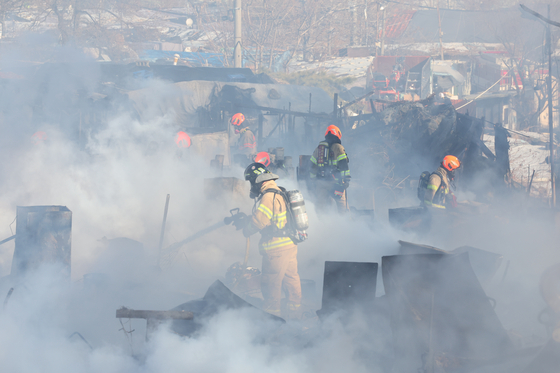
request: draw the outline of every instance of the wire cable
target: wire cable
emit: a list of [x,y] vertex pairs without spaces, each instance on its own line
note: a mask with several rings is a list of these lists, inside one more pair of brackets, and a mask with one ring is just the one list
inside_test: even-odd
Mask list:
[[[455,109],[455,110],[459,110],[473,102],[479,98],[486,93],[500,82],[503,78],[503,76],[501,76],[494,84],[481,93],[476,97],[463,105]],[[512,70],[513,68],[508,71],[508,75]],[[516,77],[513,78],[516,79]]]

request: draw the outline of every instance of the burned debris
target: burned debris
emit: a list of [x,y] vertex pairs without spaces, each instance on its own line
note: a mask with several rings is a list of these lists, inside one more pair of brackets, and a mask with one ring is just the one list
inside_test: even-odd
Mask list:
[[[242,5],[236,0],[233,11],[227,2],[196,2],[174,9],[144,9],[145,3],[91,12],[55,2],[53,10],[36,4],[0,12],[0,145],[1,161],[0,288],[3,304],[0,314],[0,365],[9,371],[92,371],[147,372],[169,370],[224,371],[487,373],[557,372],[560,353],[560,276],[556,204],[558,73],[553,70],[555,39],[549,29],[543,44],[541,29],[517,40],[504,36],[503,18],[513,12],[425,8],[416,3],[370,2],[351,4],[266,2]],[[62,48],[28,48],[12,37],[24,22],[38,27],[55,13]],[[351,41],[336,58],[330,49],[346,38]],[[555,27],[551,18],[521,7],[523,11]],[[352,14],[350,34],[342,30],[347,13]],[[74,50],[89,32],[87,50]],[[242,33],[240,19],[252,25]],[[548,52],[549,64],[537,61]],[[451,1],[446,8],[465,6]],[[112,46],[99,47],[101,38]]]

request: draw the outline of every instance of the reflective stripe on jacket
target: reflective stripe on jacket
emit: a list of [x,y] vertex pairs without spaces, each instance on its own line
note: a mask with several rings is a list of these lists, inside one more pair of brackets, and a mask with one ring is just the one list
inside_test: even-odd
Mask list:
[[[273,237],[274,231],[272,223],[279,229],[283,229],[287,223],[286,207],[284,199],[280,194],[272,193],[264,193],[259,201],[257,206],[252,215],[251,224],[256,230],[261,232],[261,239],[259,243],[259,249],[266,252],[274,250],[284,249],[295,246],[290,237]],[[268,189],[280,190],[274,181],[268,181],[263,183],[261,190],[262,192]]]
[[428,183],[426,192],[424,198],[424,205],[431,207],[445,209],[445,200],[447,195],[450,191],[449,186],[449,182],[447,172],[443,167],[439,167],[432,175],[431,173]]
[[242,153],[247,154],[252,154],[256,152],[256,140],[254,135],[252,131],[247,127],[240,131],[240,136],[238,142],[238,148]]
[[348,158],[344,148],[341,144],[334,143],[329,146],[329,142],[322,141],[316,149],[310,159],[312,163],[310,174],[310,178],[319,178],[323,177],[327,179],[331,178],[331,174],[335,178],[332,180],[342,185],[345,179],[350,178],[350,171],[348,165]]

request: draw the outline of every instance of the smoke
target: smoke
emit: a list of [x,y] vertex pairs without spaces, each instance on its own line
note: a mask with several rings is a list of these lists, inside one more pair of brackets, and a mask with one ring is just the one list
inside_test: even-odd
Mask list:
[[[166,310],[201,296],[212,282],[223,277],[229,265],[243,260],[246,239],[231,226],[222,227],[187,245],[166,260],[158,248],[165,197],[171,195],[164,248],[222,220],[234,206],[249,214],[252,202],[205,197],[204,179],[217,176],[203,159],[186,149],[178,150],[173,140],[178,127],[173,111],[156,116],[158,103],[167,98],[167,83],[154,81],[145,83],[152,93],[152,116],[141,121],[127,108],[117,106],[100,128],[85,128],[77,136],[74,116],[59,121],[52,119],[72,105],[72,92],[86,91],[88,97],[97,92],[95,66],[77,51],[66,51],[74,62],[71,80],[60,80],[53,76],[40,91],[32,80],[22,83],[20,93],[11,97],[3,89],[2,119],[0,201],[0,239],[15,234],[14,216],[17,206],[46,205],[65,205],[73,212],[72,279],[61,278],[57,268],[45,267],[14,284],[9,277],[0,278],[0,301],[12,286],[15,290],[0,315],[0,364],[5,371],[36,372],[155,372],[187,369],[205,372],[271,371],[324,372],[385,370],[391,355],[391,331],[385,320],[355,311],[345,318],[335,314],[320,324],[313,320],[279,325],[261,318],[257,310],[224,310],[205,322],[196,338],[183,338],[163,327],[146,342],[145,320],[132,320],[121,325],[114,312],[123,305],[133,309]],[[315,281],[315,293],[303,304],[310,313],[319,308],[325,261],[381,262],[381,257],[398,253],[398,239],[431,245],[450,250],[465,244],[504,255],[504,260],[493,279],[483,285],[488,295],[496,300],[496,311],[505,328],[521,335],[522,344],[534,337],[539,342],[547,337],[535,318],[544,305],[538,293],[538,278],[545,267],[560,260],[556,247],[558,237],[551,218],[526,208],[494,210],[459,217],[422,234],[400,232],[388,225],[385,208],[418,204],[408,181],[401,195],[377,193],[374,229],[370,227],[366,218],[339,217],[335,212],[319,216],[304,187],[310,221],[309,240],[299,245],[299,270],[301,278]],[[366,187],[383,165],[370,164],[359,170],[349,146],[350,166],[356,182],[349,189]],[[0,246],[0,277],[9,275],[14,242]],[[251,238],[250,266],[260,267],[256,236]],[[47,134],[47,139],[34,145],[30,137],[39,129]],[[349,198],[351,204],[361,209],[364,196],[357,193]],[[232,167],[224,176],[242,177],[242,167]],[[49,111],[38,117],[35,104],[39,99]],[[278,180],[287,189],[302,188],[292,181]],[[384,295],[381,272],[378,279],[377,297]],[[13,66],[18,54],[10,62],[2,66]],[[300,153],[289,154],[296,160]]]

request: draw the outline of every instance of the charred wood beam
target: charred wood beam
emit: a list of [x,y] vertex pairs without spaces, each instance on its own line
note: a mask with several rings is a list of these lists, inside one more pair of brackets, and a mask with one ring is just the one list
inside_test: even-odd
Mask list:
[[331,116],[327,114],[311,113],[307,113],[288,110],[268,107],[258,106],[248,106],[240,105],[237,107],[241,107],[249,109],[253,109],[257,110],[266,111],[273,115],[283,114],[296,116],[303,117],[308,117],[325,119],[329,119]]
[[551,20],[532,10],[521,4],[520,3],[520,8],[524,11],[543,21],[545,21],[544,22],[557,27],[560,27],[560,23]]
[[14,235],[12,236],[7,238],[1,241],[0,240],[0,245],[4,244],[5,243],[10,241],[11,240],[15,239],[16,235]]
[[359,97],[352,101],[346,104],[339,109],[341,111],[354,104],[366,98],[375,93],[375,91],[372,91],[368,93],[360,97]]
[[262,148],[266,142],[273,134],[279,126],[283,121],[285,117],[285,114],[282,114],[279,119],[277,124],[276,125],[264,140],[260,141],[259,144]]
[[123,307],[123,308],[116,310],[116,318],[128,318],[149,319],[153,319],[164,320],[168,319],[181,320],[191,320],[194,318],[194,314],[192,312],[178,311],[163,311],[141,310],[136,310],[130,309]]
[[492,152],[483,142],[483,141],[475,137],[474,142],[482,151],[488,158],[494,161],[496,158],[496,157]]

